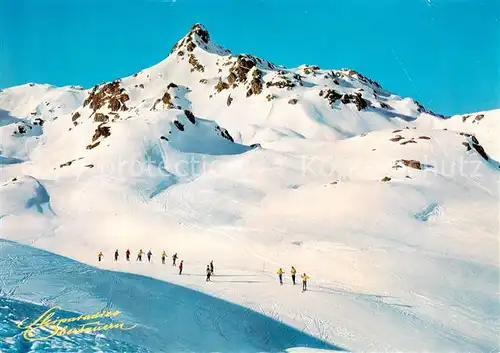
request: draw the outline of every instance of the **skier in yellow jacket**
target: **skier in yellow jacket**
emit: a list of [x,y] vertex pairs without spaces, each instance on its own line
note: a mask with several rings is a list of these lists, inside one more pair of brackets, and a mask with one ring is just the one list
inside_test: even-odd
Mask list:
[[283,280],[282,275],[283,277],[284,272],[282,268],[279,268],[277,272],[279,279],[281,285],[283,285]]
[[291,268],[291,276],[293,284],[294,286],[296,283],[295,279],[296,277],[296,270],[293,265]]
[[141,248],[139,252],[139,254],[138,252],[137,260],[142,262],[142,254],[144,254],[143,250]]
[[161,255],[162,260],[162,264],[165,264],[165,259],[167,255],[166,254],[165,249],[162,253],[162,257]]
[[305,273],[300,277],[302,277],[303,283],[303,292],[307,290],[307,281],[309,278],[310,277],[305,274],[307,273]]

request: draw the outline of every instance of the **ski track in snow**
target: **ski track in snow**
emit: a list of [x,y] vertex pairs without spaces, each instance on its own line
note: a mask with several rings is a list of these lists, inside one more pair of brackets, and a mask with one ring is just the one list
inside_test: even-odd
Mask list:
[[[251,310],[198,292],[146,277],[95,269],[90,274],[87,270],[91,267],[64,258],[10,242],[1,241],[2,267],[10,267],[22,279],[8,278],[2,287],[7,289],[8,293],[0,297],[1,305],[9,308],[7,312],[1,311],[3,322],[18,310],[25,311],[28,302],[54,303],[76,313],[92,313],[101,310],[120,310],[122,320],[133,321],[139,326],[131,331],[110,332],[105,338],[113,343],[104,351],[111,352],[118,352],[120,346],[133,346],[134,342],[142,342],[143,351],[159,352],[178,351],[216,351],[225,352],[282,351],[288,348],[304,346],[336,350],[341,349]],[[79,335],[68,338],[70,349],[86,351],[85,345],[96,339],[95,335]],[[15,353],[19,343],[24,342],[19,336],[21,332],[11,324],[1,330],[15,331],[13,344],[3,343],[2,351]],[[16,259],[29,258],[29,262],[12,261],[4,255],[9,254]],[[50,340],[51,348],[57,351],[60,340]],[[57,264],[57,276],[45,270]],[[53,285],[55,281],[66,290],[60,291]],[[36,278],[31,270],[34,266],[39,269]],[[31,345],[31,352],[45,351]],[[15,315],[10,320],[23,320],[23,316]],[[27,311],[30,316],[41,309]],[[139,307],[135,304],[139,299],[142,303]],[[176,339],[165,340],[166,336]]]

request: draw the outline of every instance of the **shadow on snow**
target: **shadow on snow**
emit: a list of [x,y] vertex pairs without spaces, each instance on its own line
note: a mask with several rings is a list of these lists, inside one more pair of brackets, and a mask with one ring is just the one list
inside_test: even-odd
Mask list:
[[[4,308],[6,299],[27,300],[49,307],[56,305],[67,311],[89,314],[102,310],[120,310],[118,321],[138,325],[134,329],[127,331],[112,330],[106,332],[105,352],[119,352],[135,346],[131,351],[156,352],[254,352],[259,351],[276,352],[295,347],[304,347],[345,351],[345,349],[330,344],[247,308],[177,285],[143,276],[98,269],[52,253],[0,239],[0,269],[10,269],[2,274],[1,293],[4,299],[0,309]],[[17,332],[10,332],[10,336],[18,337],[9,349],[14,352],[21,336],[20,329],[14,328]],[[92,347],[81,341],[84,337],[69,336],[74,337],[76,348],[87,349]],[[0,314],[0,322],[4,327],[6,323]],[[97,339],[91,336],[89,343]],[[78,343],[86,346],[78,348]],[[22,313],[26,316],[26,307]],[[124,343],[116,345],[116,341]],[[23,316],[15,319],[22,320]]]

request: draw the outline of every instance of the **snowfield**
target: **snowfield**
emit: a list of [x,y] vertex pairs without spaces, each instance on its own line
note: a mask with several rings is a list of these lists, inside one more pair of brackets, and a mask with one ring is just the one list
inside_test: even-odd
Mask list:
[[[204,26],[196,25],[176,44],[167,59],[134,75],[88,89],[29,84],[0,91],[0,170],[1,274],[0,319],[1,351],[206,352],[312,352],[317,349],[359,351],[446,351],[491,352],[499,350],[499,237],[500,110],[449,117],[438,116],[411,99],[388,93],[379,84],[350,69],[330,70],[308,65],[288,69],[249,55],[234,55],[211,40]],[[139,326],[127,332],[74,336],[34,345],[24,340],[14,321],[39,314],[54,304],[69,313],[95,312],[104,308],[119,309],[126,321]],[[290,281],[290,266],[310,276],[306,293]],[[152,263],[134,261],[139,250],[153,251]],[[171,263],[172,253],[178,253],[185,266],[183,276]],[[213,259],[216,271],[211,283],[205,282],[205,267]],[[275,272],[281,267],[285,270],[284,285],[280,286]],[[132,251],[132,262],[123,261],[126,248]],[[165,249],[168,262],[162,266],[159,255]],[[113,262],[114,249],[120,249],[119,262]],[[98,252],[104,252],[103,262],[96,261]]]

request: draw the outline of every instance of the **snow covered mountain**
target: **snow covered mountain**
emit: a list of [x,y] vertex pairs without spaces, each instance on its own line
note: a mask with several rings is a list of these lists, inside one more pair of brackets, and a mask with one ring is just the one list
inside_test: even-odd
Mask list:
[[[92,87],[56,87],[31,83],[0,91],[1,166],[0,209],[2,237],[105,269],[141,274],[203,292],[265,314],[331,345],[351,350],[431,350],[490,351],[497,350],[500,314],[498,257],[500,148],[498,141],[500,110],[448,117],[435,114],[410,98],[402,98],[387,91],[378,83],[351,69],[330,70],[308,65],[289,69],[247,54],[236,55],[212,41],[205,27],[197,23],[174,47],[165,60],[136,74]],[[112,254],[116,249],[153,250],[154,264],[112,262]],[[161,266],[157,258],[164,248],[169,256],[176,251],[185,262],[187,277]],[[310,276],[310,290],[304,294],[289,284],[288,270],[291,265]],[[212,283],[204,283],[204,267],[212,259],[218,269]],[[139,320],[132,300],[116,304],[120,310]],[[280,287],[275,277],[278,266],[286,269],[285,285]],[[283,348],[280,343],[273,346],[243,345],[242,350]],[[38,292],[48,291],[50,280],[33,283]],[[28,300],[41,303],[40,297],[18,297],[12,291],[9,300]],[[105,252],[104,262],[96,263],[97,252]],[[194,338],[207,334],[200,326]],[[27,261],[32,273],[39,264]],[[63,294],[52,299],[68,303]],[[145,348],[158,351],[156,344]],[[4,282],[10,273],[3,271]],[[66,310],[79,311],[74,305]]]

